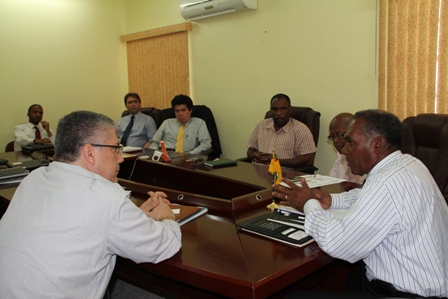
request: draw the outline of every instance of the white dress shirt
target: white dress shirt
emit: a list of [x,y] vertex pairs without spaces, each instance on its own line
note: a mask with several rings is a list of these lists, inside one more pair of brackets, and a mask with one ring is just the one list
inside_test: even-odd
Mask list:
[[350,167],[348,167],[346,159],[346,156],[341,154],[337,152],[336,160],[334,165],[331,171],[330,172],[329,176],[333,177],[338,178],[344,179],[348,181],[360,184],[362,184],[364,180],[366,177],[366,175],[361,176],[352,174]]
[[[14,133],[15,137],[14,148],[15,151],[20,151],[23,149],[20,147],[32,144],[35,138],[35,131],[34,127],[35,125],[30,122],[25,124],[18,125],[14,127]],[[50,131],[53,136],[49,137],[47,131],[42,127],[40,123],[37,126],[39,130],[41,135],[41,139],[49,138],[54,145],[55,140],[55,136],[51,130]]]
[[181,247],[181,231],[178,223],[171,220],[155,221],[148,217],[129,200],[129,193],[116,183],[111,182],[78,166],[53,161],[48,167],[42,167],[32,172],[25,178],[17,189],[6,212],[0,222],[0,298],[103,298],[107,286],[114,268],[117,254],[138,263],[145,262],[157,263],[174,255]]
[[310,234],[324,251],[334,257],[353,262],[363,259],[365,261],[368,280],[379,279],[393,284],[397,290],[421,295],[427,297],[431,296],[448,297],[448,207],[438,187],[426,167],[417,159],[409,155],[396,151],[379,162],[369,173],[363,187],[339,194],[332,194],[332,209],[345,209],[341,216],[336,216],[330,212],[322,209],[318,201],[313,199],[306,203],[304,209],[306,216],[305,227],[306,233]]

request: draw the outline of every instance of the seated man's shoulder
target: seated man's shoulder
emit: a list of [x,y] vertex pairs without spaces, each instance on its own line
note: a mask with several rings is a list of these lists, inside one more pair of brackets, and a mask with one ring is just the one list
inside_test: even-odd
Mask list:
[[308,128],[304,123],[298,120],[291,117],[290,120],[291,120],[293,125],[296,126],[300,126],[300,127],[304,126]]
[[155,125],[155,121],[154,121],[153,117],[150,116],[146,114],[142,113],[141,114],[143,115],[139,116],[143,118],[141,119],[143,119],[147,122],[149,122]]
[[257,125],[258,126],[262,126],[273,125],[273,121],[272,118],[266,118],[268,119],[263,119],[258,122]]
[[19,124],[15,126],[14,125],[14,129],[18,129],[27,127],[28,124]]
[[202,119],[198,117],[191,117],[191,122],[196,123],[204,123],[206,122]]
[[291,118],[289,119],[293,121],[289,123],[291,123],[293,128],[295,129],[293,130],[304,130],[309,131],[311,132],[308,126],[305,124],[295,119]]

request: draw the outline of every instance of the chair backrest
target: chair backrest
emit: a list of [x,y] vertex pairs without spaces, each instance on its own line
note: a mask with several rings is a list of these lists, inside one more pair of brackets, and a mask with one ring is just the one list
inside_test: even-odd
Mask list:
[[[292,112],[290,116],[291,117],[305,124],[310,130],[313,136],[314,141],[317,148],[320,128],[320,116],[321,116],[320,112],[315,111],[311,108],[307,107],[302,107],[292,106]],[[265,113],[265,119],[271,117],[271,112],[270,110]]]
[[[212,111],[208,107],[204,105],[194,105],[193,108],[192,117],[202,118],[205,122],[212,141],[212,148],[213,150],[211,154],[215,157],[219,157],[222,153],[217,127],[214,118]],[[163,121],[169,118],[175,118],[175,114],[173,108],[166,108],[161,111],[159,122],[157,125],[159,127]]]
[[[147,107],[145,108],[141,108],[141,112],[152,117],[154,120],[157,127],[159,127],[159,126],[161,111],[160,109],[153,107]],[[130,114],[128,110],[124,110],[122,114],[122,118],[123,117]]]
[[5,148],[5,152],[13,152],[14,150],[14,141],[12,141],[8,143]]
[[410,116],[403,121],[403,143],[402,152],[407,153],[417,158],[423,162],[430,172],[445,198],[448,199],[448,114],[422,114],[415,116]]

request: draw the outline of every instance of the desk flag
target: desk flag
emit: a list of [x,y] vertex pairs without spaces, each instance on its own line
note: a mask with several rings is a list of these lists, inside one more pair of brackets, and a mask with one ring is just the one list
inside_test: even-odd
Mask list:
[[274,184],[280,184],[282,179],[282,173],[280,163],[277,156],[275,150],[272,154],[272,158],[270,164],[269,169],[268,171],[273,174],[273,180]]
[[162,154],[160,158],[162,161],[167,162],[171,161],[167,152],[166,147],[163,140],[161,141],[160,142],[160,143]]

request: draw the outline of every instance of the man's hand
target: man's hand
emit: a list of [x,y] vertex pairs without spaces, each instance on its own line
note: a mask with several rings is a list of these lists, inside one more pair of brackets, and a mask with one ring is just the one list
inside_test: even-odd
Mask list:
[[43,139],[34,139],[33,143],[38,144],[47,145],[51,145],[52,143],[52,142],[49,138],[45,138]]
[[253,161],[257,162],[258,163],[265,164],[269,163],[272,157],[272,153],[265,153],[258,151],[257,151],[253,153]]
[[168,199],[166,194],[162,192],[153,192],[151,191],[147,194],[151,197],[141,205],[140,204],[140,208],[144,211],[147,216],[155,220],[160,221],[167,219],[175,220],[175,216],[172,211],[170,207],[170,203]]
[[44,128],[50,138],[52,135],[52,134],[50,130],[50,125],[49,123],[45,121],[41,121],[41,124],[43,128]]
[[283,177],[282,181],[290,187],[290,188],[279,185],[274,185],[274,191],[272,194],[272,196],[281,200],[278,204],[290,206],[302,212],[305,204],[308,200],[313,198],[319,200],[322,208],[326,209],[331,206],[331,197],[327,192],[323,192],[319,190],[315,189],[310,189],[307,184],[305,178],[302,178],[301,183],[302,187],[297,186],[291,181]]

